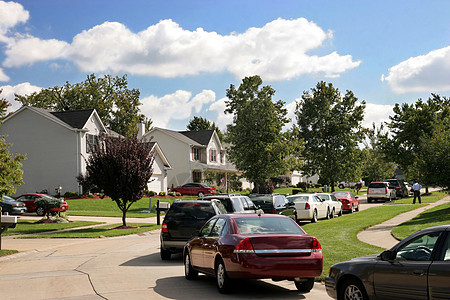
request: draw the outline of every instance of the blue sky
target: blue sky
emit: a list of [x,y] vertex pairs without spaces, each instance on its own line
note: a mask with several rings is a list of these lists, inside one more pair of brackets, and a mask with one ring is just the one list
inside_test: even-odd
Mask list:
[[284,100],[292,118],[296,100],[322,80],[331,83],[341,91],[351,90],[359,100],[367,102],[365,125],[387,120],[395,103],[414,103],[418,98],[427,99],[433,92],[447,97],[450,90],[450,0],[427,1],[312,1],[308,0],[278,1],[192,1],[46,0],[0,1],[0,87],[3,91],[2,96],[12,103],[10,111],[20,107],[14,100],[14,93],[25,94],[45,88],[84,81],[88,74],[128,75],[129,88],[138,88],[141,93],[141,111],[153,120],[155,126],[176,130],[184,130],[189,120],[196,116],[201,116],[213,121],[223,130],[231,117],[223,114],[226,89],[232,84],[238,85],[245,76],[260,75],[265,85],[270,85],[277,91],[273,100]]

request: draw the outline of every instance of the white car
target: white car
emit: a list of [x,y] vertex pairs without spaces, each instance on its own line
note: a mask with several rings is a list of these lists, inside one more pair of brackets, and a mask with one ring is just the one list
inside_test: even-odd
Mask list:
[[296,221],[301,220],[311,220],[311,222],[317,222],[318,219],[324,218],[329,219],[331,214],[331,210],[328,204],[317,196],[316,194],[298,194],[296,195],[288,196],[287,198],[289,202],[295,207],[296,211]]
[[331,211],[330,216],[332,218],[337,214],[338,216],[342,216],[343,213],[342,204],[333,194],[323,193],[319,193],[316,195],[329,205]]

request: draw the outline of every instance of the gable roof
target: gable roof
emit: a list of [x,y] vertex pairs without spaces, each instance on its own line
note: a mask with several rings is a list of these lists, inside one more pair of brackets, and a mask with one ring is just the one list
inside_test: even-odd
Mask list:
[[184,131],[178,132],[181,134],[193,140],[202,145],[208,145],[211,139],[214,132],[214,130],[202,130],[198,131]]
[[85,109],[83,110],[66,111],[54,112],[50,112],[50,115],[51,114],[69,125],[74,128],[80,129],[84,128],[84,126],[94,111],[94,109]]
[[[148,132],[143,137],[151,136],[153,131],[159,131],[175,138],[187,144],[200,147],[207,147],[214,135],[218,138],[217,133],[213,130],[188,131],[175,131],[167,129],[160,128],[158,127],[154,127]],[[220,146],[221,144],[219,140]]]

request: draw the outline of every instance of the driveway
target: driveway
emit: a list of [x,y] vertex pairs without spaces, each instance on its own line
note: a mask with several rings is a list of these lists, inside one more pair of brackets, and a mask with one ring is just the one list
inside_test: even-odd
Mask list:
[[159,255],[159,230],[143,234],[121,237],[97,239],[13,239],[5,236],[2,241],[4,249],[16,249],[24,252],[6,257],[0,258],[0,273],[2,277],[0,284],[1,299],[80,299],[225,299],[329,299],[322,284],[317,283],[311,293],[303,294],[297,291],[293,283],[288,281],[274,282],[270,280],[245,281],[237,283],[235,292],[230,295],[222,295],[217,292],[214,279],[201,275],[198,280],[192,281],[185,280],[181,254],[168,261],[161,261]]

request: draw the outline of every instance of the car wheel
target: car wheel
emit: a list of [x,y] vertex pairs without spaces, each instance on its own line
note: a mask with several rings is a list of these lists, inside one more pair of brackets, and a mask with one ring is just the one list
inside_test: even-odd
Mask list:
[[356,212],[360,211],[359,210],[359,202],[355,209]]
[[368,300],[368,297],[364,287],[360,281],[353,279],[349,279],[351,280],[346,281],[340,290],[340,295],[339,299],[348,300]]
[[370,198],[367,199],[368,203],[372,203],[372,199]]
[[185,274],[185,278],[189,280],[196,279],[198,276],[198,271],[197,271],[193,268],[190,260],[190,256],[187,250],[186,253],[184,257],[184,264]]
[[171,256],[171,252],[162,248],[160,250],[160,256],[162,260],[170,260]]
[[204,195],[204,193],[203,192],[199,192],[198,195],[198,197],[203,197]]
[[354,205],[352,204],[350,208],[349,213],[353,213],[354,211]]
[[294,281],[296,287],[300,292],[304,292],[305,293],[310,292],[314,285],[314,278],[309,278],[305,281],[301,282]]
[[342,185],[337,186],[341,189],[344,189],[344,186]]
[[312,224],[313,223],[317,222],[318,218],[317,220],[317,210],[314,210],[313,212],[313,216],[311,220]]
[[335,208],[333,208],[331,213],[330,218],[334,218],[335,216]]
[[215,274],[216,272],[216,281],[219,293],[225,293],[229,292],[231,284],[230,280],[227,274],[224,263],[221,259],[216,263]]
[[36,214],[39,216],[44,216],[45,214],[45,209],[41,207],[38,207],[36,210]]
[[341,208],[338,214],[338,216],[342,216],[343,214],[343,209]]
[[327,209],[326,219],[330,219],[331,217],[329,209]]

